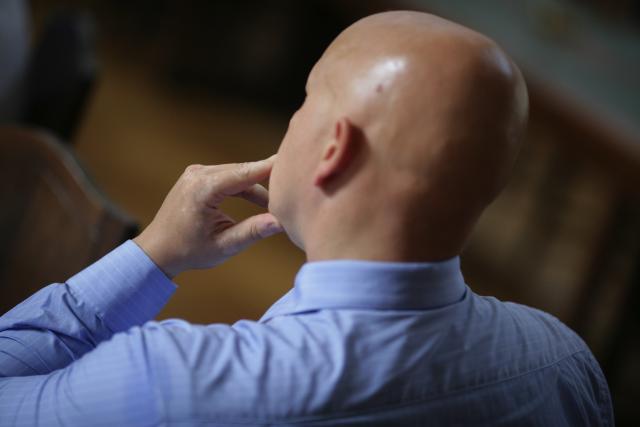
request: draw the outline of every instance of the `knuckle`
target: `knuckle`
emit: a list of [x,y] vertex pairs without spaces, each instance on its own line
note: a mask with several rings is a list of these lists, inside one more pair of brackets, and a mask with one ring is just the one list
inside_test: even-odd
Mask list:
[[253,223],[255,224],[251,224],[249,228],[249,236],[251,240],[257,240],[261,238],[260,230],[257,224]]
[[237,252],[234,244],[230,241],[224,241],[220,243],[219,251],[223,257],[227,257],[232,256]]
[[251,173],[251,163],[247,162],[246,162],[238,164],[240,165],[235,170],[238,177],[239,178],[244,180],[249,178]]
[[188,165],[185,169],[184,174],[188,175],[192,175],[193,174],[197,171],[202,168],[202,165],[200,164],[190,164],[192,165]]
[[221,177],[218,175],[213,175],[208,178],[207,184],[211,189],[215,189],[221,186]]

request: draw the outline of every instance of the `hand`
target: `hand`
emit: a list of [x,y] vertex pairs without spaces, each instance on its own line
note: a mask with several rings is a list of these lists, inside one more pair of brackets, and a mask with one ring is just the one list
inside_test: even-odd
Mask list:
[[239,196],[266,208],[268,204],[268,191],[258,183],[269,177],[275,159],[275,155],[265,160],[236,164],[229,164],[212,166],[192,165],[188,167],[170,191],[150,225],[134,240],[170,279],[184,270],[207,268],[215,266],[244,249],[254,242],[282,231],[281,227],[276,218],[270,213],[256,215],[237,223],[219,210],[219,205],[227,196]]

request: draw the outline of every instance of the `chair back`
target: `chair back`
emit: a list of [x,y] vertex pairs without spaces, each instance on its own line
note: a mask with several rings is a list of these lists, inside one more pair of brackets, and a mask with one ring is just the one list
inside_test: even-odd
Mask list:
[[13,127],[0,127],[0,314],[5,312],[45,285],[54,282],[62,282],[127,239],[133,237],[137,230],[137,225],[132,219],[114,206],[91,182],[70,149],[48,134],[31,130]]

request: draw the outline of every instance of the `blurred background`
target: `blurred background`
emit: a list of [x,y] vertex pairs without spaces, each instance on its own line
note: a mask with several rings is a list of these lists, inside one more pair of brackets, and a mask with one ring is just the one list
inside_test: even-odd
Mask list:
[[[527,139],[509,186],[484,215],[461,259],[466,280],[475,291],[547,310],[575,329],[589,344],[608,376],[619,426],[640,424],[640,342],[639,337],[640,295],[640,2],[633,0],[497,0],[333,1],[327,0],[221,1],[191,0],[83,1],[1,0],[0,9],[0,309],[4,312],[44,284],[62,281],[149,224],[169,189],[189,163],[215,164],[260,159],[276,152],[291,114],[303,100],[306,75],[331,40],[346,26],[363,16],[383,10],[410,9],[432,12],[491,35],[514,58],[525,74],[530,89],[531,117]],[[290,287],[305,255],[282,236],[268,239],[213,270],[184,273],[177,278],[178,291],[159,317],[180,317],[199,324],[257,318]],[[245,202],[231,200],[223,207],[237,219],[259,212]]]

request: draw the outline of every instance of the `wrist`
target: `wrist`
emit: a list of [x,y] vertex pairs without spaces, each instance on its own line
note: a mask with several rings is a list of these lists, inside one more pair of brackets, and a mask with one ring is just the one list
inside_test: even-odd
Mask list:
[[154,241],[154,239],[148,237],[144,231],[140,235],[133,239],[133,240],[140,248],[169,279],[173,279],[177,275],[182,271],[174,264],[176,264],[168,254],[163,250],[161,245]]

